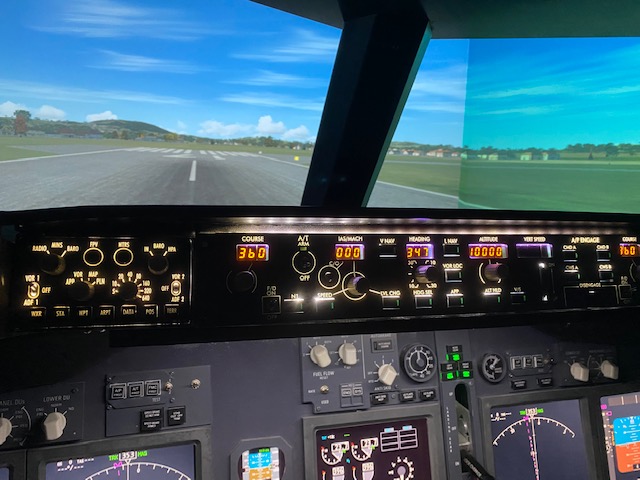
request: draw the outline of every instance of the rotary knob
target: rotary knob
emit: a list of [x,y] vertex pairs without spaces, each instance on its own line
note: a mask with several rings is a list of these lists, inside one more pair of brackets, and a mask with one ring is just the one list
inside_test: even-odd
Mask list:
[[66,264],[65,258],[60,255],[50,253],[43,256],[40,261],[40,267],[43,272],[52,275],[57,275],[61,274],[65,270]]
[[398,375],[398,373],[394,367],[390,364],[384,364],[379,367],[378,372],[379,381],[385,385],[390,386],[394,383],[395,380]]
[[13,426],[10,421],[6,418],[0,418],[0,445],[4,444],[6,440],[11,433]]
[[44,432],[46,440],[52,441],[58,439],[63,435],[67,422],[66,417],[62,413],[58,412],[53,412],[48,414],[43,423],[42,428]]
[[310,358],[314,364],[322,368],[326,368],[331,364],[331,360],[328,349],[323,345],[316,345],[311,348],[310,354]]
[[118,296],[122,299],[126,301],[133,301],[137,296],[139,291],[137,283],[132,282],[123,282],[118,289]]
[[486,265],[483,271],[486,279],[493,282],[498,282],[502,280],[506,279],[509,273],[509,268],[506,264],[496,263]]
[[345,343],[340,346],[338,350],[338,354],[340,358],[345,365],[352,366],[357,364],[358,362],[357,354],[357,350],[354,344],[350,343]]
[[257,283],[257,276],[253,271],[249,270],[245,270],[234,274],[230,277],[228,285],[230,290],[234,293],[249,293],[255,290]]
[[351,294],[358,297],[364,295],[369,292],[370,283],[368,279],[363,276],[359,275],[353,277],[348,280],[347,285],[347,291]]
[[149,270],[152,274],[157,275],[161,275],[167,272],[169,265],[168,259],[164,256],[160,255],[156,255],[149,257],[147,264]]
[[414,277],[418,283],[426,283],[437,282],[439,275],[437,267],[430,265],[420,265],[415,268],[414,273]]
[[94,294],[95,290],[94,285],[89,283],[85,281],[77,281],[69,286],[69,296],[73,299],[77,301],[86,301],[92,298]]
[[609,379],[616,380],[619,378],[619,367],[610,361],[605,359],[600,365],[600,370],[604,377]]
[[578,381],[583,382],[588,382],[589,378],[589,369],[583,364],[579,362],[574,362],[570,367],[570,373],[573,378]]

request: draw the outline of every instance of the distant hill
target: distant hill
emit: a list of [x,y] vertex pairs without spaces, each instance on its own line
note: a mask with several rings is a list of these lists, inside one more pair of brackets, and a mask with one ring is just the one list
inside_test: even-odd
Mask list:
[[171,132],[154,125],[145,122],[121,120],[102,120],[88,123],[88,124],[97,130],[103,132],[108,132],[116,130],[128,130],[135,133],[153,133],[163,135]]

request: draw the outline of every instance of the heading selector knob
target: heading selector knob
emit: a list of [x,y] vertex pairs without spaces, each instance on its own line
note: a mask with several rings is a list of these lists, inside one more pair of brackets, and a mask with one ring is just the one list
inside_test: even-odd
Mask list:
[[439,273],[437,268],[433,265],[418,265],[414,271],[414,277],[418,283],[429,283],[438,281]]
[[347,283],[347,291],[351,294],[355,296],[362,296],[368,293],[370,286],[370,282],[366,277],[359,275],[360,276],[355,276],[349,279]]
[[1,417],[3,418],[0,418],[0,445],[4,444],[6,440],[11,433],[13,426],[10,421],[6,418]]
[[55,440],[59,438],[63,435],[67,422],[66,417],[62,413],[58,412],[53,412],[48,414],[42,425],[46,440]]
[[328,349],[323,345],[316,345],[310,349],[310,357],[313,363],[322,368],[326,368],[331,364],[331,360]]
[[69,286],[69,294],[71,298],[77,301],[86,301],[92,298],[94,294],[95,289],[94,285],[89,283],[85,281],[77,281]]
[[500,263],[487,264],[484,268],[483,273],[487,280],[495,282],[498,282],[504,279],[506,279],[509,273],[509,269],[508,265]]
[[398,375],[398,373],[394,367],[390,364],[384,364],[379,367],[378,372],[379,381],[385,385],[390,386],[394,383],[395,380]]
[[48,253],[41,258],[40,263],[40,267],[43,272],[52,275],[59,275],[64,271],[66,267],[66,263],[65,259],[61,255],[50,253]]

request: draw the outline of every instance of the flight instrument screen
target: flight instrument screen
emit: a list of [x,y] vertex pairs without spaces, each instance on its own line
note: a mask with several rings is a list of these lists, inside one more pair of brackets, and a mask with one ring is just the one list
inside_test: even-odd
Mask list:
[[0,467],[0,480],[9,480],[10,478],[10,472],[8,468],[4,467]]
[[584,431],[583,433],[579,400],[565,400],[534,404],[490,408],[491,428],[496,480],[578,480],[589,479]]
[[382,423],[361,424],[352,426],[329,428],[316,431],[317,480],[371,480],[380,478],[400,480],[431,480],[431,473],[427,432],[427,420],[423,418],[387,421]]
[[152,480],[159,478],[166,480],[195,480],[195,448],[193,444],[148,449],[116,452],[110,454],[84,458],[76,458],[60,460],[55,462],[47,463],[45,480],[101,480],[105,479]]
[[601,408],[610,476],[611,480],[637,480],[640,476],[640,392],[605,397],[601,398]]

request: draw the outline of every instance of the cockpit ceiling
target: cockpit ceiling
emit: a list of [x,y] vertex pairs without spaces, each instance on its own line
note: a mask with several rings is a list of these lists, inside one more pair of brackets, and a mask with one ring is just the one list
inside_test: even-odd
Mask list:
[[259,3],[332,26],[343,28],[345,10],[358,10],[366,14],[391,8],[395,10],[404,6],[409,9],[421,3],[431,21],[433,38],[449,39],[464,38],[517,38],[540,37],[603,37],[640,36],[640,4],[635,0],[420,0],[362,2],[358,0],[252,0]]

